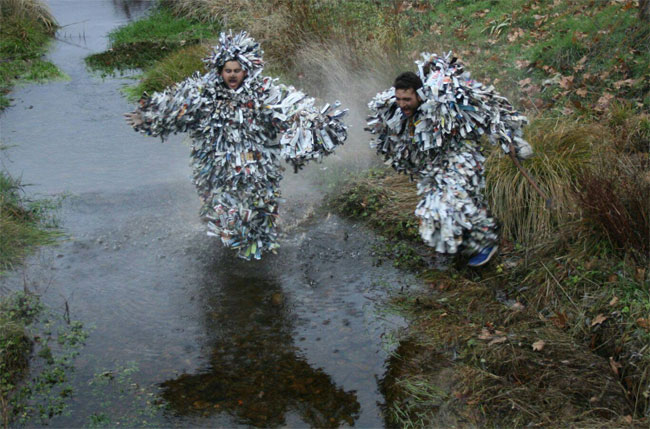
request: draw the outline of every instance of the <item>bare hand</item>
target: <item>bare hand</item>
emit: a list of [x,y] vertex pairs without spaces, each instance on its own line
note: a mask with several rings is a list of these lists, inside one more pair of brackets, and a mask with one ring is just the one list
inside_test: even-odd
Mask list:
[[135,127],[142,125],[144,121],[139,111],[136,111],[132,112],[123,114],[128,125]]

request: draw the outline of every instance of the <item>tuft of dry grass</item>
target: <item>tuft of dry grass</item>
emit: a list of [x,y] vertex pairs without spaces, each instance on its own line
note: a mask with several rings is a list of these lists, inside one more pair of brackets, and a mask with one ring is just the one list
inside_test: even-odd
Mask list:
[[594,147],[602,144],[607,132],[604,128],[596,124],[583,124],[568,122],[556,122],[546,119],[535,119],[526,129],[526,137],[535,150],[535,157],[521,163],[552,201],[552,206],[548,207],[545,200],[534,189],[510,159],[501,152],[500,148],[495,148],[489,156],[486,165],[487,194],[490,208],[501,223],[504,234],[507,238],[526,244],[550,238],[557,233],[558,229],[578,220],[581,214],[574,193],[581,172],[589,167],[592,152]]
[[19,21],[37,22],[50,32],[52,35],[56,29],[57,25],[56,21],[49,8],[45,3],[39,0],[0,0],[0,22],[12,20]]

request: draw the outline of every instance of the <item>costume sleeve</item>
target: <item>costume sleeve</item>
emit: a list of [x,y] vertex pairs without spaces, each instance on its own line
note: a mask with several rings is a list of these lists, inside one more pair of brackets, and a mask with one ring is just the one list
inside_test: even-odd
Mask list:
[[533,156],[533,150],[531,146],[523,137],[523,126],[529,123],[526,116],[518,113],[507,100],[507,99],[496,94],[492,95],[494,102],[490,107],[486,125],[489,141],[493,144],[499,144],[505,153],[510,153],[510,143],[514,147],[516,156],[521,159],[527,159]]
[[150,136],[159,136],[164,140],[169,134],[188,131],[192,126],[196,124],[203,115],[202,108],[207,100],[203,96],[205,85],[205,77],[201,76],[198,73],[160,92],[141,98],[136,112],[140,113],[143,123],[134,127],[135,130]]
[[347,114],[347,109],[338,109],[340,103],[336,102],[333,106],[328,104],[319,109],[314,106],[315,99],[310,97],[290,86],[280,85],[271,85],[266,101],[268,109],[272,109],[273,123],[281,134],[279,141],[282,156],[288,162],[292,163],[296,169],[300,168],[307,162],[314,159],[319,160],[324,156],[333,153],[336,147],[343,144],[347,137],[347,128],[342,119]]

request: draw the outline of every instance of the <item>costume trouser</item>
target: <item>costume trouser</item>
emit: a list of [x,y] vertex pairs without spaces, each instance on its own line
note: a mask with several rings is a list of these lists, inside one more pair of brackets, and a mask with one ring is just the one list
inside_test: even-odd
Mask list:
[[276,225],[278,209],[279,183],[282,178],[275,156],[268,152],[251,151],[240,154],[218,154],[203,158],[194,163],[194,183],[203,202],[201,214],[207,221],[208,235],[219,237],[224,245],[237,250],[239,256],[246,259],[254,258],[260,259],[262,254],[278,247]]
[[484,195],[485,181],[483,173],[484,158],[477,142],[468,141],[458,142],[458,150],[450,150],[441,154],[425,169],[420,174],[417,188],[421,199],[415,211],[416,216],[420,218],[419,232],[426,244],[434,248],[437,252],[454,254],[459,251],[465,254],[473,254],[485,247],[496,243],[498,239],[496,222],[488,213]]

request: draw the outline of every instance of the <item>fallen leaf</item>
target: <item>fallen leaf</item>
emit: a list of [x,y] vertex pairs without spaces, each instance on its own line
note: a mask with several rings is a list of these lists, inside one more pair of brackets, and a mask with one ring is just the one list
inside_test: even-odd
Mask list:
[[587,89],[585,88],[578,88],[580,89],[576,90],[576,94],[581,97],[585,97],[587,94]]
[[631,424],[633,423],[633,419],[631,415],[627,415],[623,417],[623,419],[627,424]]
[[491,346],[495,344],[499,344],[505,342],[507,339],[507,337],[503,336],[505,337],[496,337],[489,342],[487,346]]
[[489,331],[487,328],[483,328],[480,335],[478,337],[479,339],[484,340],[488,340],[492,338],[493,336]]
[[525,309],[525,306],[521,303],[517,301],[513,305],[512,303],[511,309],[515,311],[521,311]]
[[611,102],[614,98],[614,95],[611,94],[606,92],[598,99],[596,106],[596,110],[603,111],[607,110]]
[[529,61],[520,60],[516,60],[515,63],[515,64],[518,69],[522,69],[528,67],[530,63]]
[[622,86],[626,86],[630,87],[632,86],[640,80],[634,79],[624,79],[626,80],[622,80],[614,82],[613,85],[616,89],[620,89]]
[[610,300],[609,305],[609,306],[613,306],[617,304],[619,300],[619,298],[615,296]]
[[541,340],[539,340],[532,344],[532,347],[533,351],[542,351],[545,345],[545,341]]
[[561,87],[565,89],[569,89],[573,84],[574,78],[574,76],[562,76],[559,81],[560,88]]
[[646,331],[650,331],[650,319],[644,318],[638,318],[636,321],[637,325],[639,325],[642,329],[643,327]]
[[635,279],[640,282],[643,282],[645,278],[646,270],[645,268],[637,268],[636,271],[635,275]]
[[562,113],[567,116],[568,116],[574,113],[574,110],[569,107],[565,107],[562,109]]
[[527,85],[531,84],[532,81],[531,78],[525,78],[527,79],[523,79],[518,82],[520,87],[525,87]]
[[568,321],[568,316],[564,313],[560,312],[556,312],[555,316],[554,316],[550,318],[553,323],[557,328],[561,329],[565,328],[566,325]]
[[598,325],[602,323],[606,320],[608,319],[608,317],[602,314],[598,314],[592,321],[591,325],[592,327],[596,325]]
[[622,365],[614,360],[614,358],[610,356],[609,359],[610,368],[611,368],[614,373],[618,376],[619,375],[619,371],[622,367]]

